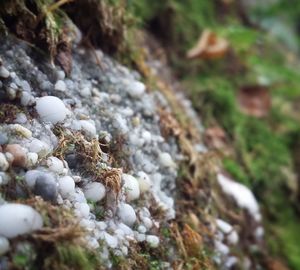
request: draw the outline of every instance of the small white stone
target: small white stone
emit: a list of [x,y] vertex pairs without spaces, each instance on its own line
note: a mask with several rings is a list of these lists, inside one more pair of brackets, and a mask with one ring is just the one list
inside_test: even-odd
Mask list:
[[5,79],[9,77],[10,76],[10,72],[3,66],[0,66],[0,77]]
[[[18,113],[16,116],[16,120],[15,118],[14,123],[21,124],[25,124],[27,122],[27,118],[25,114],[23,113]],[[32,133],[31,135],[27,138],[31,137]]]
[[227,239],[229,244],[234,245],[236,245],[238,243],[239,239],[239,237],[236,231],[234,229],[232,232],[227,235]]
[[29,151],[32,152],[37,153],[39,157],[43,157],[47,155],[50,151],[50,146],[46,143],[40,140],[34,138],[30,143],[29,146]]
[[90,213],[90,208],[88,204],[86,203],[76,203],[75,206],[75,208],[79,211],[80,215],[81,216],[87,218],[88,218],[88,217]]
[[65,72],[63,70],[59,70],[56,72],[57,78],[57,79],[62,80],[65,78]]
[[142,220],[143,223],[148,230],[152,228],[153,224],[152,220],[148,217],[143,217]]
[[80,95],[83,97],[90,97],[91,95],[91,89],[89,87],[85,87],[80,90]]
[[151,187],[152,186],[152,182],[149,176],[145,172],[141,171],[137,173],[137,181],[138,179],[139,186],[141,193],[147,192]]
[[75,183],[72,177],[68,176],[64,176],[64,177],[59,178],[58,182],[59,186],[59,191],[61,195],[63,198],[67,198],[75,193]]
[[228,223],[223,220],[219,219],[216,219],[216,223],[218,227],[222,232],[226,234],[230,233],[233,229],[233,227]]
[[144,139],[146,143],[150,143],[152,139],[152,136],[150,132],[148,131],[143,131],[142,134],[142,138]]
[[229,254],[230,250],[229,250],[228,246],[217,240],[215,240],[214,243],[215,243],[215,247],[218,252],[223,255],[225,255]]
[[136,219],[136,215],[134,210],[131,205],[125,203],[121,203],[118,207],[118,215],[123,223],[124,223],[128,226],[132,226],[135,223]]
[[55,172],[59,174],[63,172],[64,166],[63,162],[59,159],[55,157],[52,156],[47,159],[47,165],[51,171]]
[[105,230],[107,228],[107,224],[106,223],[102,221],[98,221],[97,223],[96,221],[96,226],[101,230]]
[[142,233],[138,233],[136,236],[136,238],[138,242],[142,242],[146,240],[146,235]]
[[90,121],[86,120],[81,120],[79,121],[81,129],[81,130],[85,131],[89,136],[94,137],[96,136],[96,129],[95,124]]
[[145,226],[141,225],[139,225],[137,230],[141,233],[145,233],[144,234],[147,232],[147,228]]
[[34,98],[30,93],[23,91],[21,94],[21,99],[20,99],[22,107],[23,106],[27,106],[33,104],[34,100]]
[[65,92],[66,90],[66,85],[64,81],[60,80],[58,80],[55,84],[54,89],[57,91]]
[[[7,173],[3,172],[0,172],[0,185],[5,185],[11,180],[11,176]],[[1,194],[0,196],[0,204],[1,202]]]
[[41,229],[43,225],[43,221],[41,215],[35,210],[31,207],[27,205],[12,203],[8,203],[10,204],[5,204],[0,206],[0,235],[4,236],[8,238],[13,238],[17,236],[29,233],[35,230]]
[[146,238],[146,240],[151,247],[154,248],[158,247],[160,241],[158,237],[154,235],[147,235]]
[[176,165],[169,153],[165,152],[163,152],[159,154],[159,160],[160,162],[163,167],[174,168],[176,167]]
[[126,195],[127,200],[131,201],[139,198],[140,194],[139,183],[136,178],[128,174],[123,174],[122,177],[124,183],[123,186],[124,192]]
[[4,254],[8,251],[9,251],[10,247],[10,245],[8,239],[6,237],[0,236],[0,256]]
[[29,152],[28,154],[27,152],[27,166],[30,167],[31,167],[37,164],[38,158],[38,154],[37,154],[33,152]]
[[66,118],[67,114],[67,110],[63,102],[58,98],[54,96],[45,96],[38,99],[37,98],[36,105],[36,109],[39,115],[43,121],[52,123],[53,124],[57,124],[55,123],[61,122]]
[[144,93],[146,88],[144,84],[138,81],[136,81],[129,83],[129,85],[127,87],[127,91],[130,96],[134,98],[138,98],[142,96]]
[[5,171],[9,168],[9,164],[4,154],[0,152],[0,169],[1,171]]
[[104,185],[98,182],[91,182],[84,186],[83,191],[86,198],[87,199],[91,200],[95,202],[102,200],[105,196],[106,192]]

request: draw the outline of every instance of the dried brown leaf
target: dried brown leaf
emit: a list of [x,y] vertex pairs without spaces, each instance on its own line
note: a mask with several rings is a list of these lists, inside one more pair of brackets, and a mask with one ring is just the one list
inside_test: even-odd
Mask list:
[[240,109],[245,114],[257,117],[263,117],[267,115],[271,107],[271,97],[268,88],[267,88],[263,86],[256,85],[252,85],[254,86],[245,86],[240,88],[237,99]]

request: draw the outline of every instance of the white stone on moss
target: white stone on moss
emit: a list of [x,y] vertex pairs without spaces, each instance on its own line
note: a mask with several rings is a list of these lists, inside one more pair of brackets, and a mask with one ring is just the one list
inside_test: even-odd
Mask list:
[[17,236],[25,234],[41,229],[43,225],[43,221],[41,215],[35,210],[31,207],[27,205],[14,203],[5,204],[0,206],[0,235],[4,236],[8,238],[13,238]]
[[83,191],[86,198],[87,199],[91,200],[95,202],[102,200],[105,196],[106,192],[104,185],[98,182],[91,182],[84,186]]
[[150,247],[154,248],[158,247],[159,243],[160,242],[159,237],[158,237],[154,235],[147,235],[146,237],[146,241],[150,246]]
[[67,110],[62,100],[54,96],[43,96],[45,97],[38,98],[36,101],[36,109],[41,119],[46,122],[51,122],[49,123],[55,124],[59,122],[61,122],[66,118],[67,114]]
[[139,198],[140,194],[140,193],[139,183],[136,178],[128,174],[123,174],[122,177],[123,182],[123,186],[124,192],[128,201],[131,201]]

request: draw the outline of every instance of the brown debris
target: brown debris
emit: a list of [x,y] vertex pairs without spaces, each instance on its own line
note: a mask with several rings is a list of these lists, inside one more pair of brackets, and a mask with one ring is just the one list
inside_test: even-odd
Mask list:
[[219,37],[214,33],[209,30],[204,30],[195,46],[187,52],[187,58],[190,59],[200,58],[205,59],[215,59],[224,57],[224,55],[228,52],[229,46],[229,45],[228,41],[224,39]]
[[258,117],[262,117],[267,116],[268,113],[271,107],[271,97],[268,88],[267,88],[263,86],[255,85],[251,85],[253,86],[245,86],[240,88],[237,98],[237,100],[240,110],[244,113],[251,116]]
[[205,131],[205,141],[207,145],[211,148],[216,149],[223,149],[226,145],[226,134],[224,130],[220,127],[219,126],[215,126],[213,127],[207,128]]

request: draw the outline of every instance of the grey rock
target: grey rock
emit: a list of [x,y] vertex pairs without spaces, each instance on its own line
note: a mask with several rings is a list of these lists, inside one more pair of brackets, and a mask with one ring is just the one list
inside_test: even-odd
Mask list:
[[37,195],[41,196],[44,200],[54,202],[56,202],[57,197],[58,193],[58,188],[57,183],[55,179],[51,174],[47,173],[41,173],[41,175],[37,177],[34,188],[34,193]]

